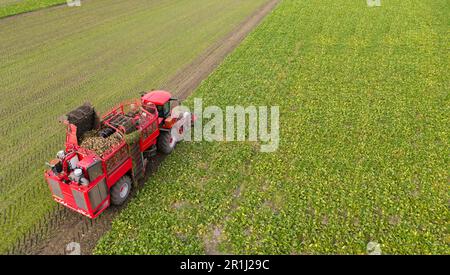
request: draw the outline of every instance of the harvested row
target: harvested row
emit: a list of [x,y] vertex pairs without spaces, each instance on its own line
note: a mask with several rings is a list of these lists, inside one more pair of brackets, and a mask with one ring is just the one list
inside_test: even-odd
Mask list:
[[[2,147],[0,161],[0,213],[12,208],[14,213],[6,216],[7,221],[1,224],[0,233],[3,237],[0,242],[0,252],[4,252],[55,206],[43,179],[44,163],[64,145],[64,127],[57,122],[57,118],[87,101],[91,101],[100,113],[105,111],[122,100],[137,97],[141,91],[159,87],[210,46],[227,34],[247,16],[266,1],[262,0],[240,1],[236,0],[216,1],[199,0],[195,6],[190,0],[156,0],[152,1],[136,0],[97,0],[84,2],[81,8],[58,7],[41,10],[22,16],[0,19],[0,108],[0,141]],[[31,196],[36,187],[38,192]]]

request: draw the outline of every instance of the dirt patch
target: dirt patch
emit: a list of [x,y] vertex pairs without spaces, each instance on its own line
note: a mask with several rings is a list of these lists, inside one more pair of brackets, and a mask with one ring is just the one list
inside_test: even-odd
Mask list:
[[221,241],[221,238],[223,230],[220,226],[215,226],[211,231],[208,236],[207,235],[204,239],[205,253],[207,255],[219,255],[223,254],[219,251],[218,247]]
[[[270,0],[250,16],[233,31],[223,39],[217,42],[217,43],[189,65],[178,72],[174,77],[164,84],[162,88],[172,91],[178,98],[184,99],[197,88],[204,79],[222,62],[224,58],[236,48],[240,43],[262,20],[278,4],[279,0]],[[42,238],[28,251],[20,251],[16,254],[42,254],[46,255],[57,254],[68,254],[67,245],[72,242],[80,243],[81,254],[91,254],[99,238],[111,228],[112,221],[116,216],[126,205],[119,207],[112,206],[95,220],[84,217],[76,213],[69,213],[66,219],[50,232],[46,238]],[[212,230],[211,235],[205,239],[205,254],[219,254],[217,248],[220,238],[222,230],[219,226]],[[157,156],[150,161],[147,167],[147,174],[140,186],[156,171],[163,160],[165,156]],[[135,195],[137,189],[134,189],[131,198]]]
[[263,206],[268,208],[275,214],[279,214],[279,208],[274,201],[270,200],[266,200],[263,204]]
[[172,204],[172,208],[176,210],[180,210],[192,207],[192,204],[190,202],[186,201],[178,201]]
[[389,219],[388,223],[393,226],[396,226],[400,224],[401,220],[400,216],[398,215],[392,215],[394,216],[390,216]]
[[204,162],[201,162],[197,164],[198,167],[203,170],[207,170],[209,167],[208,163]]
[[244,188],[244,185],[241,185],[237,187],[233,193],[233,198],[231,206],[231,210],[233,210],[233,211],[237,209],[239,205],[239,198],[240,198]]

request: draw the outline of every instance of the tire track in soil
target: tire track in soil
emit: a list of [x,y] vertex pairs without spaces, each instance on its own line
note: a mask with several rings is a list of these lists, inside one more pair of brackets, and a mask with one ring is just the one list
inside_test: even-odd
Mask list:
[[[127,203],[121,207],[112,206],[100,215],[97,219],[93,220],[71,211],[63,210],[64,219],[51,229],[46,236],[33,236],[34,240],[31,240],[32,245],[23,251],[15,251],[14,254],[41,254],[46,255],[63,254],[67,254],[66,247],[70,242],[76,242],[80,243],[81,249],[81,254],[91,254],[97,242],[102,235],[111,229],[112,221],[120,211],[126,207]],[[201,82],[209,76],[225,58],[229,54],[242,42],[245,38],[276,6],[280,0],[269,0],[224,38],[216,43],[190,64],[181,70],[172,78],[164,84],[160,88],[172,91],[180,100],[184,100],[188,96],[199,86]],[[131,201],[136,193],[136,189],[140,189],[156,171],[166,156],[158,155],[148,162],[146,176],[140,182],[138,188],[134,188],[128,201]]]

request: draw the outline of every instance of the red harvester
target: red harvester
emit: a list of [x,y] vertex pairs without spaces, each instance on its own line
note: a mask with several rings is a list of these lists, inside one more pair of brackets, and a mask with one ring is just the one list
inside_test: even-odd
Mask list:
[[[165,91],[153,91],[143,95],[140,99],[121,104],[110,111],[100,119],[92,106],[87,103],[66,115],[63,121],[67,126],[65,150],[58,152],[57,158],[48,163],[50,169],[45,172],[45,177],[53,196],[54,200],[77,212],[94,219],[112,204],[119,205],[123,204],[129,195],[133,184],[144,176],[147,160],[155,155],[157,150],[168,155],[173,150],[177,142],[183,139],[184,129],[193,124],[193,116],[189,113],[181,113],[177,115],[172,112],[173,99],[170,93]],[[100,153],[85,147],[83,141],[87,133],[96,133],[96,139],[105,140],[114,136],[115,140],[108,149]]]

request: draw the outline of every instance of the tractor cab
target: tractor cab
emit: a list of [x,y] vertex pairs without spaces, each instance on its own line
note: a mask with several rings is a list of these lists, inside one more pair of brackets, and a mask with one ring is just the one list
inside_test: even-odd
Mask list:
[[146,94],[142,96],[142,103],[144,106],[150,103],[152,103],[156,106],[158,113],[158,115],[161,119],[160,123],[161,122],[170,116],[172,107],[172,101],[175,101],[174,100],[169,92],[159,90],[157,91],[153,91]]

